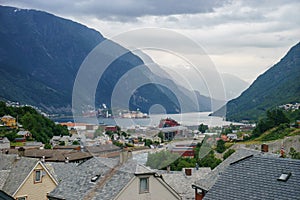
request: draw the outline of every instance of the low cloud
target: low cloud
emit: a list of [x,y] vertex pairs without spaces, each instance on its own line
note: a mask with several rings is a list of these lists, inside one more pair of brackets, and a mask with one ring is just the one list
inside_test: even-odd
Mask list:
[[33,0],[29,1],[17,0],[4,0],[2,3],[17,6],[24,8],[32,8],[44,10],[60,14],[69,15],[74,15],[78,14],[83,15],[92,16],[100,20],[119,21],[135,20],[140,17],[147,16],[164,16],[180,14],[191,14],[213,12],[215,8],[222,6],[229,2],[221,0],[184,0],[186,1],[178,0],[137,0],[103,0],[99,1],[95,0],[76,0],[72,1],[66,0],[53,0],[49,1]]

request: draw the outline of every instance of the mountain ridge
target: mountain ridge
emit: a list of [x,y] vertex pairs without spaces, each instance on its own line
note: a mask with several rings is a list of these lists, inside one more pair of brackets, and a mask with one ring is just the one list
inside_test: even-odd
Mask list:
[[223,107],[218,111],[212,114],[218,116],[222,110],[226,109],[226,119],[230,121],[239,121],[246,120],[257,121],[266,110],[271,109],[283,104],[296,102],[300,102],[300,42],[299,42],[291,48],[282,59],[262,74],[252,83],[248,89],[243,92],[240,96],[228,102],[225,107]]
[[[13,8],[15,7],[0,6],[0,24],[4,27],[0,29],[0,96],[11,101],[17,101],[23,104],[30,104],[38,107],[49,113],[70,113],[72,109],[72,91],[77,72],[82,63],[88,54],[100,43],[104,41],[110,42],[115,48],[103,53],[98,56],[112,57],[123,47],[105,38],[97,31],[79,23],[66,19],[41,11]],[[134,93],[134,96],[126,106],[133,110],[138,108],[143,112],[148,112],[148,108],[155,104],[162,104],[168,113],[176,113],[180,112],[180,106],[178,98],[189,100],[189,96],[177,97],[174,93],[183,94],[178,87],[161,87],[155,84],[150,84],[137,89],[136,91],[127,91],[126,89],[130,88],[130,83],[126,82],[123,92]],[[110,106],[113,91],[120,78],[127,72],[136,67],[144,64],[142,60],[130,51],[114,60],[104,72],[99,81],[95,96],[96,98],[95,107],[104,104]],[[150,77],[155,75],[145,67],[136,79],[146,78],[151,83]],[[187,111],[198,111],[192,105],[188,105]],[[165,80],[172,85],[175,83],[171,80]],[[118,101],[116,102],[122,105],[122,102]],[[138,98],[140,101],[133,101]],[[83,99],[88,97],[82,96]],[[102,67],[100,62],[99,67]]]

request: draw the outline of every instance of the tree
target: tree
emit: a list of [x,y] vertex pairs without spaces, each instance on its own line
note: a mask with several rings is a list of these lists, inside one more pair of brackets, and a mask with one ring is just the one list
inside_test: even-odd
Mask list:
[[145,142],[145,146],[151,147],[149,146],[152,145],[153,143],[154,142],[150,139],[144,139],[143,142]]
[[120,126],[116,126],[116,127],[118,134],[121,130],[121,127]]
[[161,138],[161,143],[165,142],[164,141],[164,133],[160,131],[158,134],[158,137]]
[[128,136],[126,132],[123,131],[121,134],[122,136],[127,137]]
[[79,145],[80,143],[76,140],[75,139],[72,143],[72,145]]
[[44,145],[44,149],[51,149],[52,148],[51,144],[47,143]]
[[217,145],[216,150],[218,153],[222,153],[226,150],[225,143],[222,139],[221,139],[217,141]]
[[198,129],[201,133],[205,133],[206,131],[207,129],[208,131],[208,125],[203,125],[205,124],[201,123],[198,128]]
[[223,156],[223,160],[224,160],[229,157],[229,156],[235,152],[235,150],[233,149],[229,149],[229,150],[225,152]]
[[289,155],[290,155],[292,159],[300,159],[300,152],[297,152],[292,146],[290,149]]
[[200,160],[198,164],[199,164],[200,167],[211,167],[209,168],[213,169],[217,166],[222,162],[221,160],[215,157],[214,151],[210,151],[205,157]]
[[260,119],[252,133],[252,138],[258,137],[263,133],[273,128],[282,124],[289,124],[290,122],[290,121],[283,111],[280,109],[275,109],[271,110],[268,110],[266,113],[266,118]]

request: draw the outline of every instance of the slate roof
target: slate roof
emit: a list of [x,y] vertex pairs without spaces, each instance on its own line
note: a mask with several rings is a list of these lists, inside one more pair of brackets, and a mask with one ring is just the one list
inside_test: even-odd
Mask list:
[[212,169],[204,167],[206,168],[199,168],[198,170],[194,169],[192,169],[192,176],[186,176],[184,172],[185,171],[170,171],[170,172],[159,170],[158,173],[162,174],[163,180],[173,188],[182,198],[184,200],[194,199],[195,195],[194,190],[191,186],[195,181],[201,178],[204,178],[207,174],[211,172],[211,170]]
[[[48,195],[49,199],[74,199],[99,200],[97,199],[108,200],[114,199],[129,182],[137,175],[145,173],[155,173],[155,172],[131,159],[122,165],[120,165],[118,159],[100,158],[95,157],[78,165],[71,163],[67,164],[63,163],[47,163],[47,168],[51,171],[55,171],[55,178],[61,183]],[[91,182],[91,178],[97,175],[100,175],[99,179],[95,182]]]
[[[67,157],[68,157],[70,162],[74,162],[76,161],[88,159],[92,157],[94,157],[88,152],[83,152],[75,150],[66,150],[48,149],[26,149],[24,152],[25,156],[24,154],[25,157],[38,158],[42,158],[44,155],[46,161],[59,162],[64,162],[66,158]],[[18,154],[18,150],[16,149],[11,149],[7,152],[10,154]]]
[[91,152],[89,153],[94,154],[106,152],[117,151],[121,151],[121,148],[115,145],[111,144],[101,144],[103,145],[95,146],[89,146],[85,147],[86,151]]
[[6,155],[0,154],[0,180],[6,180],[0,184],[0,189],[4,191],[9,195],[13,195],[14,193],[19,187],[28,175],[29,173],[34,167],[38,161],[37,159],[23,157],[16,159],[16,155]]
[[[260,199],[269,200],[273,199],[286,200],[300,200],[300,160],[295,160],[257,155],[232,163],[223,173],[205,196],[203,200],[216,200],[220,199],[224,200],[243,199]],[[286,182],[277,180],[283,172],[289,172],[292,174]]]
[[114,173],[113,174],[111,178],[107,181],[105,183],[99,190],[96,190],[95,195],[90,199],[95,200],[101,199],[106,200],[110,200],[115,198],[119,193],[129,182],[135,176],[134,174],[136,170],[137,165],[137,161],[129,160],[124,164]]
[[[70,163],[69,164],[61,163],[51,163],[51,167],[53,168],[56,175],[55,176],[58,180],[60,182],[58,186],[51,192],[50,191],[49,197],[53,197],[59,199],[84,199],[86,195],[87,195],[92,191],[96,184],[100,182],[104,179],[106,175],[110,173],[112,169],[118,165],[118,159],[95,158],[95,157],[78,165]],[[101,175],[100,176],[96,183],[90,180],[97,175]],[[48,162],[47,168],[50,168]],[[120,176],[117,181],[120,182]]]
[[193,184],[207,191],[214,185],[220,176],[230,164],[231,163],[249,156],[252,155],[260,154],[260,151],[253,150],[241,148],[240,149],[236,149],[236,152],[234,153],[226,159],[215,168],[212,171],[202,178],[199,179]]

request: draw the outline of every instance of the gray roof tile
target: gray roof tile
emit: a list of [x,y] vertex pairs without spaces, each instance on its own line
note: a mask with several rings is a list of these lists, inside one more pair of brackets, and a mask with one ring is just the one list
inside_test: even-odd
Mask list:
[[[263,200],[280,199],[284,200],[289,199],[300,199],[300,160],[295,160],[271,157],[260,155],[256,155],[237,162],[230,165],[219,178],[206,195],[204,199],[208,200],[212,199],[216,200],[220,199],[224,200],[239,199],[265,199]],[[291,176],[286,182],[277,180],[282,173],[283,172],[291,172]]]
[[[63,199],[84,199],[92,191],[95,186],[105,178],[106,174],[110,173],[113,168],[118,165],[118,159],[114,159],[98,158],[95,157],[80,164],[76,165],[72,163],[64,164],[66,163],[50,163],[55,172],[56,176],[60,183],[52,192],[48,196]],[[97,175],[100,175],[100,177],[95,183],[90,180]]]
[[[0,170],[2,178],[6,175],[6,180],[4,184],[2,182],[2,190],[11,195],[15,192],[25,179],[36,164],[39,161],[36,159],[23,157],[19,158],[18,159],[16,155],[6,155],[0,154]],[[7,174],[8,172],[9,170],[9,174]]]
[[[119,159],[97,158],[95,157],[78,165],[69,165],[73,163],[64,164],[66,163],[53,163],[47,168],[51,168],[55,171],[57,179],[61,180],[57,188],[50,192],[49,196],[61,199],[93,199],[110,200],[116,197],[119,193],[128,183],[135,175],[135,173],[149,173],[154,172],[148,168],[140,165],[135,161],[131,159],[122,165],[119,165]],[[97,175],[101,175],[99,179],[95,182],[91,182],[91,178]]]
[[199,168],[199,170],[193,169],[192,172],[192,176],[186,176],[184,172],[185,171],[172,171],[170,172],[159,170],[159,173],[163,175],[162,176],[165,182],[171,186],[182,198],[184,200],[190,199],[194,199],[194,189],[190,186],[197,180],[203,178],[209,173],[211,172],[211,168]]
[[226,159],[221,163],[214,169],[203,178],[200,179],[195,182],[195,185],[207,191],[213,186],[219,177],[231,163],[252,155],[259,154],[260,152],[261,151],[257,151],[248,149],[240,148],[241,149],[237,149],[235,153],[234,153]]

